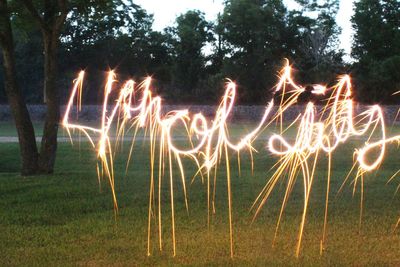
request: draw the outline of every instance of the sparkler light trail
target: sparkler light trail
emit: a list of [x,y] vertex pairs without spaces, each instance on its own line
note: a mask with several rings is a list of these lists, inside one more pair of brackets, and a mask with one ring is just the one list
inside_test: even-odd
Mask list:
[[[321,85],[314,85],[311,93],[317,95],[327,95],[327,104],[320,111],[311,102],[307,104],[303,114],[290,124],[289,128],[296,127],[296,135],[293,141],[285,139],[283,125],[285,111],[295,104],[305,89],[294,82],[291,73],[292,69],[288,62],[281,72],[279,81],[275,88],[275,99],[268,103],[261,119],[251,132],[245,135],[237,142],[232,142],[230,138],[227,123],[232,112],[236,96],[236,84],[231,81],[227,81],[225,92],[215,114],[214,119],[210,121],[201,113],[190,115],[187,109],[162,112],[162,99],[158,96],[154,96],[151,90],[151,78],[147,78],[140,85],[129,79],[121,88],[115,100],[111,100],[111,94],[115,90],[116,76],[113,70],[109,72],[104,92],[104,98],[100,128],[93,127],[71,122],[71,113],[76,102],[78,114],[81,106],[84,72],[81,72],[75,81],[62,123],[70,136],[73,129],[82,132],[97,151],[99,162],[97,169],[99,178],[104,175],[108,179],[111,189],[116,213],[118,208],[114,184],[115,179],[114,168],[115,147],[127,133],[126,129],[132,129],[132,141],[127,162],[128,167],[139,129],[144,129],[149,141],[150,153],[150,162],[147,253],[151,254],[151,236],[153,224],[152,216],[156,216],[159,250],[163,250],[162,233],[162,218],[161,195],[163,179],[167,178],[169,183],[173,256],[176,252],[174,193],[174,169],[178,170],[178,176],[182,185],[185,204],[188,210],[185,169],[182,158],[190,158],[198,168],[195,176],[199,176],[207,186],[208,223],[215,198],[215,193],[218,165],[225,162],[229,224],[230,253],[233,257],[233,231],[230,153],[236,153],[240,164],[240,152],[247,150],[253,160],[253,143],[262,132],[274,121],[280,122],[280,134],[274,134],[269,138],[267,148],[273,155],[279,156],[274,172],[254,202],[254,219],[259,214],[279,181],[286,179],[287,185],[275,232],[276,237],[285,207],[297,179],[302,178],[304,194],[303,210],[296,250],[296,256],[300,253],[310,194],[316,175],[316,168],[322,155],[328,158],[327,185],[323,235],[321,242],[321,252],[325,245],[332,156],[337,147],[353,137],[366,136],[367,141],[363,147],[355,150],[355,162],[344,184],[352,171],[357,170],[354,181],[354,191],[357,184],[361,185],[361,205],[360,220],[362,213],[363,191],[363,173],[378,169],[383,160],[387,143],[400,142],[400,135],[387,138],[383,110],[377,105],[355,115],[350,77],[346,75],[341,77],[336,85],[331,88]],[[181,126],[186,130],[185,136],[189,145],[183,149],[176,144],[173,132]],[[111,133],[113,124],[116,124],[116,138],[112,140]],[[372,159],[370,155],[377,151],[379,155]],[[273,112],[274,100],[278,109]],[[109,103],[113,103],[112,109],[108,111]],[[165,177],[165,167],[168,171],[168,177]]]

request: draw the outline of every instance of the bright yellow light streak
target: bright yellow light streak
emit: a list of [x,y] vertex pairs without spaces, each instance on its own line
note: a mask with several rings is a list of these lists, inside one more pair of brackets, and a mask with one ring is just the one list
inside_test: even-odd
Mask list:
[[[252,205],[255,209],[254,218],[258,215],[279,181],[286,178],[287,184],[275,232],[275,240],[285,208],[298,176],[302,175],[304,198],[303,209],[296,251],[296,256],[300,253],[309,200],[314,180],[321,177],[315,177],[317,165],[322,155],[326,155],[328,159],[327,186],[323,232],[321,242],[321,253],[325,246],[331,173],[331,160],[334,150],[352,137],[367,136],[366,146],[355,150],[356,160],[359,166],[354,182],[354,190],[359,178],[361,187],[361,205],[360,220],[362,213],[363,183],[363,174],[378,168],[383,161],[387,143],[400,142],[400,135],[387,138],[383,110],[378,106],[373,106],[357,115],[354,114],[355,104],[351,98],[352,94],[351,80],[348,75],[341,76],[337,84],[331,88],[321,85],[314,85],[312,93],[318,95],[328,95],[327,104],[320,110],[311,102],[306,105],[305,111],[284,130],[283,125],[284,112],[297,103],[298,97],[306,90],[301,86],[297,85],[292,77],[292,68],[287,60],[286,64],[279,74],[279,80],[273,92],[279,97],[277,111],[272,113],[275,99],[268,103],[261,119],[254,129],[235,143],[230,140],[227,122],[232,113],[236,97],[236,84],[228,79],[225,92],[211,122],[201,113],[191,114],[185,109],[162,112],[162,99],[158,96],[152,96],[150,76],[138,85],[132,80],[127,81],[121,88],[111,110],[107,110],[111,102],[110,96],[116,85],[116,76],[113,71],[109,71],[104,92],[104,98],[100,129],[70,122],[70,118],[75,99],[78,113],[81,109],[84,72],[80,73],[75,81],[62,123],[71,137],[71,130],[77,130],[85,134],[92,146],[96,148],[99,161],[98,175],[107,177],[111,188],[115,210],[117,210],[113,161],[118,143],[123,144],[124,137],[128,131],[132,129],[132,141],[127,161],[126,172],[131,159],[138,130],[142,128],[150,143],[150,174],[147,247],[147,254],[151,255],[151,239],[152,217],[156,217],[158,228],[158,236],[159,250],[163,249],[162,234],[162,213],[161,201],[162,180],[168,167],[170,194],[172,241],[173,255],[176,255],[175,211],[174,206],[174,161],[180,174],[186,208],[188,209],[185,168],[182,161],[184,157],[192,160],[199,169],[194,176],[206,177],[207,193],[208,224],[210,220],[210,208],[215,214],[215,195],[218,163],[225,157],[228,202],[230,253],[233,258],[233,228],[231,176],[229,157],[229,150],[238,154],[238,166],[240,170],[240,152],[247,149],[253,161],[253,144],[262,131],[274,121],[280,122],[280,134],[274,134],[269,138],[267,147],[272,154],[281,157],[275,166],[275,171]],[[172,131],[183,124],[189,146],[181,147],[177,145]],[[284,133],[291,127],[297,127],[294,141],[284,137]],[[370,163],[369,152],[379,150],[378,155]],[[116,124],[116,136],[111,136],[112,124]],[[211,171],[214,178],[211,204]],[[371,141],[377,134],[380,139]]]

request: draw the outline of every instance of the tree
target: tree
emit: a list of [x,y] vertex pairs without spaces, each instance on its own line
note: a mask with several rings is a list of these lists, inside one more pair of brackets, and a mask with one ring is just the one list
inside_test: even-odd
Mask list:
[[[44,64],[43,45],[41,32],[36,29],[29,30],[28,32],[12,26],[13,27],[13,31],[15,47],[15,54],[17,70],[17,76],[21,90],[27,103],[43,103],[43,84],[44,70],[41,66],[45,65]],[[15,26],[16,22],[13,23]]]
[[89,90],[85,90],[85,94],[91,98],[84,101],[97,102],[96,96],[102,97],[96,89],[104,82],[101,74],[107,67],[117,71],[119,76],[132,76],[139,80],[150,74],[154,74],[157,80],[169,81],[169,73],[166,66],[170,65],[170,58],[167,46],[167,37],[163,34],[152,30],[153,17],[139,6],[131,2],[125,1],[113,0],[104,5],[98,1],[86,11],[75,8],[70,11],[61,39],[62,54],[65,59],[63,66],[63,72],[68,74],[78,67],[84,68],[90,78],[87,83]]
[[225,55],[223,72],[226,76],[234,78],[242,88],[240,91],[242,95],[241,98],[243,102],[260,102],[269,96],[269,90],[273,85],[275,81],[275,74],[278,66],[280,66],[284,57],[290,57],[291,53],[288,47],[287,30],[287,11],[281,0],[276,0],[265,1],[257,0],[230,0],[225,2],[225,7],[219,25],[222,30],[223,41],[229,52]]
[[303,7],[296,20],[304,23],[296,25],[299,32],[299,44],[296,57],[296,65],[300,70],[300,76],[302,81],[306,83],[315,83],[334,81],[339,73],[343,70],[343,50],[339,49],[338,37],[341,31],[336,22],[336,17],[339,7],[339,0],[326,0],[322,1],[310,0],[296,0]]
[[44,126],[39,157],[38,166],[40,173],[53,173],[57,147],[57,138],[60,115],[60,105],[59,90],[57,86],[57,77],[58,73],[57,64],[57,54],[59,46],[61,30],[68,12],[68,0],[62,0],[57,1],[45,0],[35,6],[32,0],[22,0],[22,2],[32,18],[37,24],[42,34],[44,53],[44,98],[47,108],[46,116]]
[[192,96],[196,91],[200,79],[204,77],[205,66],[206,60],[202,50],[206,43],[208,41],[212,38],[211,29],[211,24],[205,20],[203,12],[193,10],[179,16],[176,20],[176,26],[166,30],[170,37],[175,55],[174,54],[172,76],[174,86],[178,87],[182,93],[187,96]]
[[357,96],[358,99],[365,102],[393,102],[392,93],[400,90],[400,2],[396,0],[361,0],[355,4],[354,14],[352,18],[352,25],[355,32],[352,50],[352,55],[357,61],[354,67],[354,74],[356,82]]
[[5,80],[5,89],[10,107],[13,115],[17,130],[19,142],[22,166],[21,167],[21,175],[27,175],[34,174],[37,169],[37,164],[38,154],[33,126],[26,106],[25,101],[18,84],[16,73],[16,67],[14,53],[14,44],[10,18],[10,12],[7,4],[7,0],[0,0],[0,44],[3,56],[3,64]]
[[[3,52],[3,63],[5,71],[6,90],[9,102],[15,118],[21,145],[21,153],[23,164],[22,173],[53,173],[57,146],[58,125],[60,117],[60,93],[57,85],[58,75],[57,57],[60,49],[61,33],[68,13],[72,17],[79,12],[81,16],[88,14],[92,15],[99,11],[115,10],[108,13],[115,14],[118,9],[120,14],[125,11],[119,9],[124,7],[126,1],[119,0],[109,1],[104,0],[96,1],[60,0],[56,1],[50,0],[37,1],[27,0],[16,0],[14,1],[2,1],[1,10],[2,14],[1,21],[1,45]],[[44,94],[47,110],[42,138],[40,153],[38,155],[32,124],[21,92],[16,81],[18,77],[15,66],[13,34],[11,27],[11,18],[20,33],[31,25],[32,20],[36,22],[37,28],[41,32],[44,54],[43,58],[44,66]],[[110,28],[106,36],[110,36],[118,30],[125,26],[125,22],[121,19],[119,28]],[[12,6],[12,15],[9,9],[9,2]],[[137,22],[132,19],[130,26]],[[141,11],[140,15],[146,14]]]

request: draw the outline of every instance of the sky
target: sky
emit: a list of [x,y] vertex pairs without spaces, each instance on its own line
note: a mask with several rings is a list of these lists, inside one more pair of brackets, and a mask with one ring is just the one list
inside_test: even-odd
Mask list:
[[[171,26],[174,22],[177,16],[189,10],[196,9],[204,12],[207,20],[215,20],[219,12],[222,12],[223,8],[222,0],[136,0],[135,2],[145,9],[149,13],[154,15],[154,21],[153,28],[160,31],[167,26]],[[352,13],[352,5],[354,0],[340,0],[340,6],[337,18],[338,25],[343,29],[340,38],[340,45],[348,55],[351,50],[352,30],[350,20]],[[293,0],[283,0],[289,9],[295,9],[297,6]]]

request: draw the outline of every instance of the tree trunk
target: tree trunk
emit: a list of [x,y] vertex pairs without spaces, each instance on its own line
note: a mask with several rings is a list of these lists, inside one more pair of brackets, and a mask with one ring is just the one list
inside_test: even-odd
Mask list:
[[56,156],[57,146],[57,138],[60,115],[60,107],[59,90],[57,86],[57,51],[59,43],[60,31],[65,21],[68,11],[66,0],[43,0],[44,11],[40,11],[36,8],[31,0],[22,0],[25,6],[39,26],[42,32],[44,48],[44,96],[47,109],[44,128],[42,137],[39,161],[39,172],[48,174],[53,173]]
[[9,14],[7,7],[7,0],[0,0],[0,44],[2,49],[3,59],[3,63],[5,78],[5,89],[10,108],[14,119],[18,135],[21,159],[21,175],[31,175],[37,173],[38,163],[38,154],[34,130],[26,104],[17,82],[14,52],[14,46]]
[[57,71],[57,59],[58,35],[54,33],[54,30],[49,32],[44,32],[43,35],[44,47],[45,51],[44,56],[45,63],[44,68],[45,79],[44,84],[44,92],[46,105],[47,109],[41,145],[39,164],[39,171],[42,173],[53,173],[56,156],[57,146],[57,138],[60,115],[60,106],[59,91],[56,83]]

